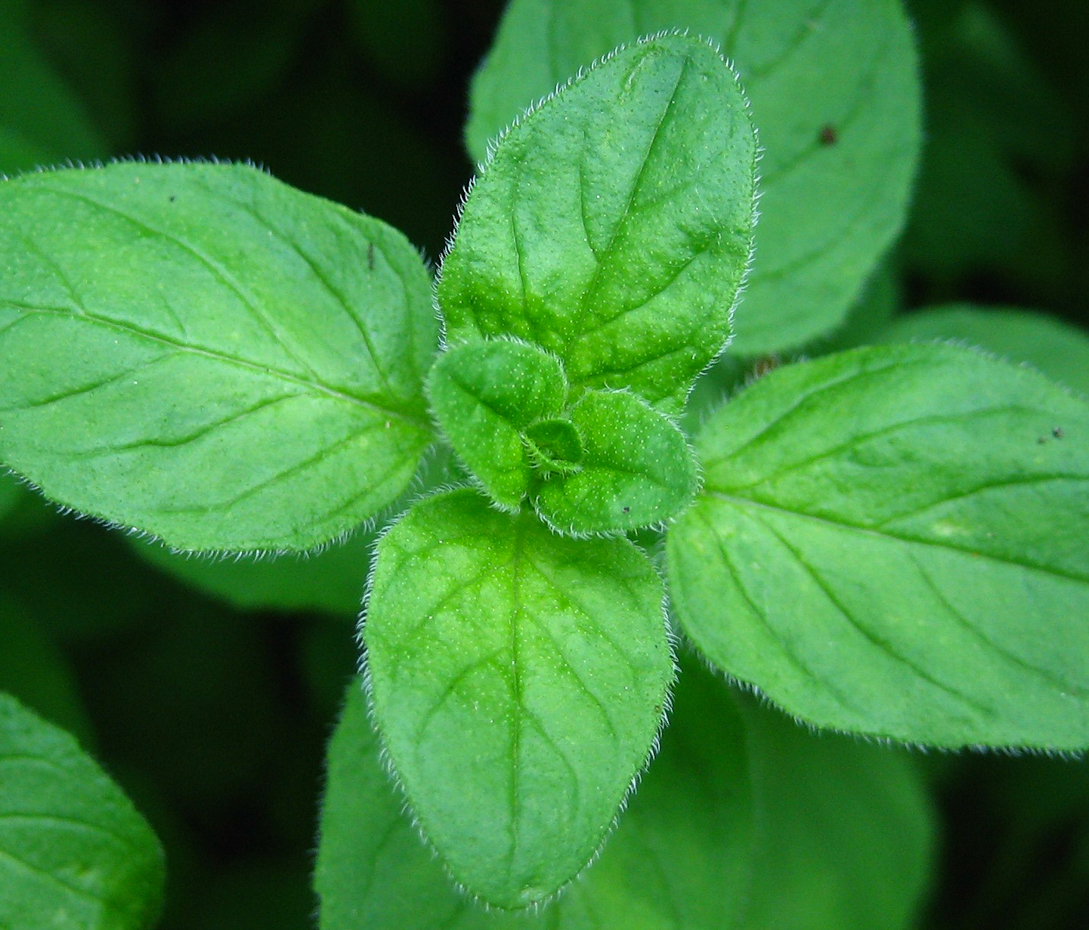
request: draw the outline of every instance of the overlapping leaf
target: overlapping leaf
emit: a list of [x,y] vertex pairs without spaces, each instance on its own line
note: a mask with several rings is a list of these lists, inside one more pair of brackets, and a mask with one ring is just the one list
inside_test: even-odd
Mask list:
[[[509,5],[492,52],[473,83],[467,139],[472,156],[482,160],[489,140],[552,87],[619,44],[665,29],[686,29],[720,42],[723,54],[735,64],[749,96],[762,147],[760,215],[754,264],[737,317],[734,349],[745,354],[765,353],[803,344],[837,326],[903,221],[920,143],[920,94],[910,27],[898,0],[830,0],[826,2],[750,3],[738,0],[516,0]],[[643,260],[632,258],[627,270],[640,267]]]
[[149,930],[157,920],[164,884],[164,857],[156,837],[125,796],[79,748],[73,738],[37,717],[8,695],[0,693],[0,925],[15,930],[35,930],[46,927],[77,927],[89,930]]
[[667,542],[672,601],[687,633],[718,666],[759,687],[782,707],[818,725],[944,746],[983,744],[1078,749],[1089,746],[1089,546],[1089,407],[1034,372],[1006,365],[970,351],[940,346],[890,346],[853,351],[779,369],[756,382],[708,423],[697,444],[707,483],[698,503],[672,528]]
[[414,830],[380,762],[378,740],[368,720],[361,686],[354,683],[330,749],[315,884],[321,903],[321,930],[430,930],[442,926],[468,930],[511,930],[544,926],[556,930],[718,930],[731,925],[746,900],[752,854],[753,826],[745,740],[738,713],[724,687],[696,668],[679,680],[673,723],[663,736],[662,748],[602,854],[581,878],[538,914],[485,912],[456,891]]
[[426,271],[413,249],[398,233],[378,222],[288,188],[259,171],[241,166],[116,164],[106,168],[31,175],[0,183],[0,249],[11,261],[0,285],[0,461],[23,473],[61,504],[156,534],[176,547],[190,549],[308,548],[346,531],[394,500],[407,484],[430,437],[421,385],[437,336]]
[[[438,297],[451,339],[512,334],[559,356],[573,387],[628,388],[653,403],[677,410],[697,374],[719,353],[730,333],[730,312],[749,256],[753,209],[755,141],[743,94],[732,71],[710,46],[694,39],[673,36],[655,39],[621,51],[562,90],[508,132],[468,197],[452,248],[444,262]],[[590,60],[574,59],[563,80]]]
[[662,585],[646,556],[625,539],[575,540],[554,535],[528,510],[516,516],[495,511],[479,493],[462,489],[419,502],[380,542],[363,632],[377,723],[420,825],[457,880],[490,904],[514,910],[548,898],[584,867],[602,841],[634,777],[647,758],[662,717],[672,666],[662,611]]

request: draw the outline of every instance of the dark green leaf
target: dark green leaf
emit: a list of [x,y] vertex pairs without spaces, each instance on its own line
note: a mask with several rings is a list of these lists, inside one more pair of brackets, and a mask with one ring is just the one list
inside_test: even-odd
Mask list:
[[662,613],[662,585],[648,559],[626,539],[572,540],[552,534],[528,511],[515,516],[496,511],[476,492],[462,489],[420,502],[380,541],[363,632],[377,723],[420,825],[456,879],[489,904],[514,910],[551,896],[583,868],[601,844],[634,777],[646,761],[661,719],[673,668]]
[[779,369],[757,381],[708,422],[696,445],[705,473],[705,490],[667,537],[671,596],[684,629],[715,664],[759,688],[783,708],[818,725],[943,746],[990,745],[1082,750],[1089,742],[1089,546],[1089,407],[1038,375],[962,349],[937,346],[892,346],[857,350]]
[[421,384],[437,339],[426,271],[412,247],[397,232],[372,219],[290,189],[257,170],[241,166],[116,164],[106,168],[30,175],[0,184],[0,251],[11,260],[0,287],[0,460],[32,479],[47,496],[70,507],[155,534],[182,549],[306,549],[348,531],[392,502],[407,485],[430,438]]
[[73,738],[40,719],[7,694],[0,694],[0,925],[13,930],[38,930],[49,927],[77,930],[143,930],[155,925],[162,897],[164,878],[163,854],[156,837],[125,796],[80,749]]

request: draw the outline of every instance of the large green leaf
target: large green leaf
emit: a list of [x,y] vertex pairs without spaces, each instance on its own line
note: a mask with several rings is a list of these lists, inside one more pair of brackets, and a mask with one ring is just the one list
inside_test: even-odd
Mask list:
[[437,337],[426,271],[412,247],[395,231],[375,220],[288,188],[261,172],[245,166],[116,164],[105,168],[30,175],[0,184],[0,251],[10,261],[0,286],[0,460],[30,478],[48,497],[75,509],[155,534],[178,549],[306,549],[346,532],[391,503],[406,486],[431,436],[421,386]]
[[[766,353],[800,345],[840,324],[876,262],[901,227],[920,143],[920,95],[910,26],[897,0],[787,0],[777,3],[750,3],[745,0],[515,0],[509,6],[491,54],[473,83],[467,139],[472,156],[483,159],[487,143],[528,105],[617,44],[664,29],[684,28],[722,43],[722,52],[734,63],[750,98],[762,148],[760,213],[754,265],[736,320],[735,350],[747,354]],[[640,265],[630,260],[626,272]]]
[[648,758],[662,715],[673,668],[662,610],[662,584],[646,556],[625,539],[575,540],[554,535],[528,510],[516,516],[495,511],[476,491],[462,490],[433,497],[416,505],[380,542],[363,633],[377,723],[421,827],[458,881],[489,904],[511,909],[529,906],[552,895],[584,867],[602,842],[634,777]]
[[[577,79],[509,129],[468,196],[452,248],[444,262],[438,297],[451,341],[508,333],[539,345],[560,357],[573,387],[629,388],[651,402],[678,410],[695,376],[720,352],[730,333],[730,313],[750,254],[756,143],[745,100],[734,74],[714,49],[694,39],[675,36],[655,39],[621,51]],[[592,59],[577,58],[561,77],[566,78]]]
[[697,451],[705,470],[705,488],[697,503],[672,529],[667,540],[671,595],[682,625],[704,653],[727,672],[755,685],[790,712],[822,726],[945,746],[983,744],[1075,749],[1089,747],[1089,420],[1089,407],[1033,371],[1008,366],[971,351],[943,346],[891,346],[857,350],[779,369],[760,379],[711,419],[699,437]]
[[983,349],[1014,362],[1027,362],[1052,379],[1089,397],[1089,333],[1046,314],[1009,308],[990,308],[965,304],[950,304],[911,313],[899,318],[870,338],[874,342],[916,342],[952,340]]
[[60,930],[144,930],[155,925],[161,903],[165,873],[163,855],[156,837],[125,796],[80,749],[73,738],[40,719],[7,694],[0,694],[0,925],[11,930],[39,930],[48,926]]
[[739,928],[748,930],[904,930],[913,926],[929,878],[934,848],[934,816],[915,765],[903,750],[866,744],[839,735],[811,733],[779,713],[739,695],[752,783],[756,828],[752,886]]
[[737,712],[724,687],[698,668],[679,679],[672,722],[662,738],[662,748],[598,860],[557,899],[537,914],[484,911],[455,890],[413,828],[380,762],[379,742],[367,717],[363,693],[357,682],[349,691],[347,704],[329,750],[328,779],[323,803],[315,885],[321,901],[321,930],[435,930],[511,930],[541,926],[556,930],[720,930],[731,925],[747,894],[753,828],[745,738]]

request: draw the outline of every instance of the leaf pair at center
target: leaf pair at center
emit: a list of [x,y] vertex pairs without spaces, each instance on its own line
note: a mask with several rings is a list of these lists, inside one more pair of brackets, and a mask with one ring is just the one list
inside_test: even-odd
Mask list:
[[541,517],[559,531],[578,534],[624,531],[660,522],[674,515],[694,497],[697,478],[695,460],[682,432],[668,419],[632,393],[586,389],[572,393],[560,359],[537,347],[517,341],[498,339],[472,342],[448,350],[434,365],[427,383],[432,409],[449,440],[488,496],[503,509],[517,510],[527,495]]

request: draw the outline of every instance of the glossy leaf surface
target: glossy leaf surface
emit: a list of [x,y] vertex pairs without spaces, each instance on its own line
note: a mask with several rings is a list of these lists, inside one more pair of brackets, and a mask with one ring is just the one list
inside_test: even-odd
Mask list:
[[1089,548],[1089,407],[1038,375],[962,349],[933,345],[867,348],[778,369],[757,381],[710,420],[696,442],[706,482],[697,504],[672,528],[667,543],[672,600],[684,629],[715,664],[759,688],[788,711],[821,726],[950,747],[978,744],[1078,749],[1089,745]]
[[0,183],[0,249],[12,262],[0,285],[0,460],[28,477],[55,501],[110,521],[136,527],[183,549],[305,549],[353,528],[394,500],[407,485],[430,438],[421,384],[437,338],[425,268],[404,237],[379,222],[289,188],[257,170],[241,166],[116,164],[105,168],[30,175]]
[[760,165],[760,215],[753,268],[737,315],[734,351],[754,355],[802,345],[840,324],[872,269],[902,225],[920,144],[920,94],[910,25],[897,0],[832,0],[825,2],[753,3],[737,0],[516,0],[507,9],[495,45],[473,84],[467,140],[472,156],[483,160],[488,142],[539,97],[619,44],[662,30],[683,29],[721,43],[722,52],[736,67],[750,99],[763,153]]
[[518,909],[549,897],[584,867],[602,841],[637,771],[644,765],[661,719],[673,670],[662,610],[662,584],[646,556],[625,539],[572,540],[553,534],[529,511],[514,516],[495,511],[477,492],[462,489],[419,502],[380,542],[363,632],[376,718],[391,759],[420,825],[456,879],[483,900],[503,908]]
[[[719,353],[730,334],[730,313],[749,256],[753,218],[755,139],[744,97],[733,72],[711,47],[692,38],[663,37],[623,50],[580,77],[519,122],[504,137],[470,193],[442,273],[437,297],[452,339],[510,334],[539,345],[561,358],[572,387],[629,388],[652,403],[677,411],[696,375]],[[590,61],[575,59],[562,80]]]

